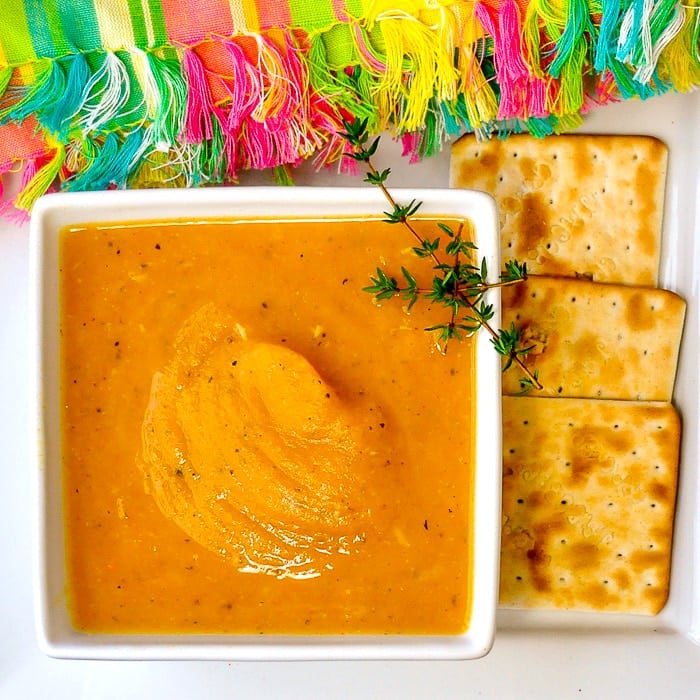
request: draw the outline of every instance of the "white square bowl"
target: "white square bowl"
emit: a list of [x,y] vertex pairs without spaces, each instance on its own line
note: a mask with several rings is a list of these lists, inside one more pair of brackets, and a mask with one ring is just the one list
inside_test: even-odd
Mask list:
[[[30,235],[31,333],[30,396],[35,485],[35,599],[39,644],[45,653],[58,658],[275,660],[350,659],[418,659],[477,658],[489,653],[493,640],[498,587],[501,475],[500,363],[485,332],[478,334],[477,347],[474,507],[472,528],[473,548],[473,589],[469,626],[464,634],[439,636],[409,635],[316,635],[159,635],[89,634],[73,629],[66,603],[66,578],[61,473],[59,291],[59,230],[68,225],[146,220],[185,219],[190,221],[268,216],[313,217],[375,215],[388,207],[377,188],[240,187],[193,190],[141,190],[49,195],[40,200],[33,213]],[[398,202],[422,201],[421,214],[472,219],[477,245],[496,280],[499,267],[497,211],[493,200],[484,193],[435,189],[395,190]],[[500,323],[500,293],[491,289],[488,300],[495,307],[494,325]]]

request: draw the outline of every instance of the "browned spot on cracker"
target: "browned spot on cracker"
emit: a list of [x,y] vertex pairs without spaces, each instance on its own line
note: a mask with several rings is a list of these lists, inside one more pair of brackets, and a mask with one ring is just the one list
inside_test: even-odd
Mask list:
[[631,445],[631,437],[624,433],[592,425],[587,425],[573,430],[571,440],[569,444],[571,467],[571,478],[574,483],[579,483],[588,479],[593,472],[608,467],[612,464],[615,455],[623,453],[629,450]]
[[624,590],[629,588],[631,580],[629,573],[626,569],[620,568],[613,573],[613,578],[620,589]]
[[658,567],[663,562],[667,559],[669,553],[653,549],[651,547],[646,550],[642,549],[632,553],[629,558],[629,562],[633,569],[637,573],[642,573],[647,570]]
[[[593,175],[594,171],[594,160],[589,145],[585,139],[576,138],[572,141],[573,145],[571,159],[571,167],[575,182],[579,183]],[[599,167],[604,164],[599,163]]]
[[657,316],[655,308],[649,304],[648,297],[644,292],[640,291],[631,296],[627,302],[626,313],[626,320],[630,328],[634,331],[645,330],[653,327]]
[[650,484],[650,493],[653,499],[658,501],[667,502],[669,498],[670,493],[667,485],[657,481],[655,481]]
[[535,249],[549,236],[549,213],[545,205],[541,194],[533,192],[524,195],[522,199],[521,224],[522,228],[523,246],[527,249]]
[[500,167],[502,159],[497,153],[493,152],[488,152],[483,154],[480,158],[480,163],[482,167],[487,169],[491,169],[497,172]]
[[598,548],[594,543],[583,541],[572,544],[567,551],[567,556],[573,570],[582,569],[589,569],[598,566],[600,562],[599,552]]
[[536,175],[536,170],[535,159],[528,157],[523,157],[520,161],[520,165],[523,179],[527,182],[530,182],[535,179]]
[[529,564],[531,578],[535,589],[541,592],[545,592],[551,590],[551,583],[549,577],[546,572],[546,568],[550,558],[544,550],[540,543],[536,542],[534,546],[525,553]]
[[635,187],[636,195],[635,203],[638,209],[640,225],[637,235],[639,246],[646,255],[652,255],[657,244],[655,228],[649,224],[654,218],[654,213],[657,206],[656,197],[656,188],[655,184],[658,179],[658,173],[652,170],[647,163],[643,161],[637,166]]

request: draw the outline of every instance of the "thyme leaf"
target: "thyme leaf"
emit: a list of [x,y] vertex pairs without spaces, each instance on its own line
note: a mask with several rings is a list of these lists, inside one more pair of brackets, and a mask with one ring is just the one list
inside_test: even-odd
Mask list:
[[512,259],[505,263],[497,283],[490,283],[486,257],[476,260],[477,246],[462,235],[463,223],[456,230],[445,222],[437,222],[437,228],[447,238],[443,247],[441,234],[432,239],[421,235],[411,221],[423,203],[413,200],[407,204],[396,203],[386,184],[392,171],[388,168],[378,172],[371,160],[378,150],[380,136],[369,142],[368,118],[344,122],[343,136],[350,149],[346,155],[366,165],[367,171],[364,181],[380,188],[391,209],[384,212],[386,223],[403,225],[418,243],[411,249],[416,258],[432,261],[433,276],[429,290],[420,288],[413,273],[402,265],[401,272],[405,287],[379,267],[363,291],[372,294],[377,302],[399,296],[408,302],[408,310],[421,298],[449,310],[448,321],[429,326],[425,330],[436,334],[437,343],[444,353],[451,341],[460,341],[482,330],[490,334],[493,347],[503,359],[503,372],[516,365],[523,375],[520,381],[521,393],[543,388],[537,371],[531,371],[523,361],[534,346],[523,345],[521,330],[512,325],[506,329],[495,329],[491,324],[495,314],[493,306],[485,301],[484,294],[490,288],[515,284],[527,279],[527,265]]

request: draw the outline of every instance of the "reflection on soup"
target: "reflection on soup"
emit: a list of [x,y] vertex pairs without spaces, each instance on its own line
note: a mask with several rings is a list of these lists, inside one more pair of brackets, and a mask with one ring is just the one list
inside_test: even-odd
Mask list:
[[[73,227],[61,232],[63,435],[69,606],[76,628],[94,632],[345,633],[460,633],[467,626],[471,593],[473,343],[455,343],[443,357],[423,330],[443,311],[415,306],[409,312],[394,300],[380,309],[362,288],[379,260],[389,273],[415,262],[405,230],[373,220],[178,222]],[[430,264],[425,262],[424,281],[430,278]]]

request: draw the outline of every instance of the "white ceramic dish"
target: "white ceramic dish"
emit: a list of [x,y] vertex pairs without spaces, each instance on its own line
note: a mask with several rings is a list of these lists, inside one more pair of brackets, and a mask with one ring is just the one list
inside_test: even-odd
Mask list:
[[[59,281],[58,231],[69,224],[172,218],[193,220],[274,215],[313,217],[376,214],[387,207],[382,195],[376,189],[302,188],[248,188],[177,191],[142,191],[49,195],[40,201],[33,214],[30,239],[32,332],[31,346],[35,386],[30,391],[36,402],[30,409],[36,437],[35,476],[36,535],[35,590],[38,636],[41,648],[50,656],[69,658],[147,659],[407,659],[474,658],[484,656],[492,645],[497,591],[500,514],[500,363],[484,332],[477,341],[477,402],[475,508],[473,527],[474,577],[470,628],[461,636],[356,636],[156,635],[90,635],[73,630],[66,605],[61,474],[59,335]],[[476,192],[441,190],[399,190],[394,193],[398,201],[423,200],[422,213],[470,217],[475,224],[477,244],[494,274],[499,269],[496,208],[492,198]],[[489,300],[496,308],[495,324],[499,319],[499,293],[492,291]]]

